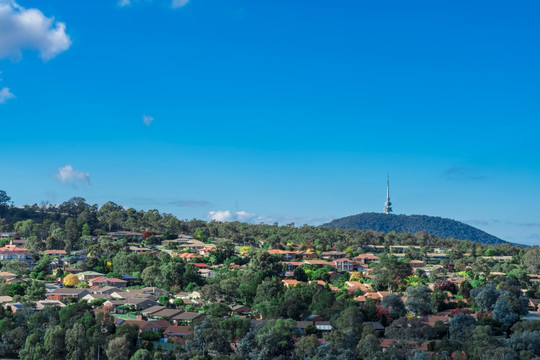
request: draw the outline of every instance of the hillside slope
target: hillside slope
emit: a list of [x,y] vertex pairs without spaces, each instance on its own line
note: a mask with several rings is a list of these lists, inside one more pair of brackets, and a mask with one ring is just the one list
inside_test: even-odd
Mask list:
[[391,231],[413,233],[423,231],[429,234],[444,238],[454,238],[460,240],[468,240],[488,244],[496,244],[505,243],[507,242],[476,228],[458,221],[450,219],[438,217],[422,215],[389,215],[381,213],[364,213],[333,220],[329,223],[322,225],[331,228],[351,229],[372,230],[386,233]]

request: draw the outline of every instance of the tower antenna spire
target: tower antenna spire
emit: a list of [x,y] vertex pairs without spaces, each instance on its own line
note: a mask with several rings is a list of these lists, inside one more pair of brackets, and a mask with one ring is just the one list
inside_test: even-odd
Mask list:
[[387,195],[385,205],[383,212],[386,214],[389,214],[393,212],[392,208],[392,204],[390,200],[389,189],[389,174],[387,171]]

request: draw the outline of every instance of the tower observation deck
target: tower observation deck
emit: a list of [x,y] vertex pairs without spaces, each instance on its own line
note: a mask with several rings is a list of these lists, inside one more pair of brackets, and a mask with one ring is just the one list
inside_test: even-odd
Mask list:
[[392,212],[392,204],[390,200],[389,191],[389,175],[387,175],[387,195],[385,205],[383,212],[387,214],[393,213]]

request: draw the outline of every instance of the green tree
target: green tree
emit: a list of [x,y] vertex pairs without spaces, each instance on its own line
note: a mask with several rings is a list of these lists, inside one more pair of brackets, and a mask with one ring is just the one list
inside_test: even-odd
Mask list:
[[332,325],[337,329],[342,331],[351,330],[359,337],[363,330],[363,317],[362,313],[357,306],[349,306],[344,310],[334,319],[332,319]]
[[373,273],[375,277],[372,282],[372,285],[375,290],[388,290],[393,291],[397,290],[399,280],[404,279],[412,273],[412,268],[408,262],[400,261],[395,257],[391,255],[382,255],[379,263],[375,265]]
[[14,224],[14,230],[19,234],[24,237],[29,237],[32,233],[33,226],[34,224],[33,220],[29,219],[27,220],[19,221]]
[[394,319],[396,319],[404,315],[405,315],[406,309],[402,299],[400,295],[396,293],[391,293],[385,296],[384,296],[381,303],[383,307],[389,311],[389,315]]
[[360,340],[357,346],[357,351],[362,359],[372,359],[376,353],[380,352],[381,350],[379,339],[373,334],[369,334]]
[[152,360],[152,353],[145,349],[140,349],[136,351],[130,359],[131,360]]
[[131,345],[126,337],[116,337],[109,341],[106,350],[106,354],[109,360],[129,360],[131,352]]
[[160,270],[158,267],[154,266],[150,266],[148,267],[147,267],[142,271],[141,276],[143,283],[149,286],[155,286],[156,280],[156,279],[160,274]]
[[45,357],[45,350],[41,343],[40,337],[36,334],[30,334],[26,339],[24,348],[20,351],[19,355],[19,359],[23,360],[27,360],[42,359]]
[[297,280],[297,281],[306,282],[308,281],[308,278],[303,268],[302,267],[298,267],[294,270],[293,277],[293,278]]
[[529,272],[536,274],[540,272],[540,247],[535,246],[527,250],[527,251],[524,256],[523,262]]
[[91,236],[91,229],[87,222],[82,227],[81,237],[82,236]]
[[29,300],[31,300],[36,301],[44,298],[46,293],[45,282],[41,281],[32,280],[25,290],[25,294]]
[[310,336],[305,336],[300,339],[297,344],[295,349],[295,353],[297,357],[304,359],[308,359],[314,356],[319,345],[316,335],[308,335]]
[[270,278],[274,276],[280,276],[282,269],[281,263],[279,258],[265,251],[260,251],[252,255],[248,267],[249,269],[259,274],[263,278]]
[[430,299],[429,290],[424,284],[423,286],[412,286],[407,288],[407,298],[405,302],[405,307],[410,311],[416,315],[421,315],[429,313],[431,310],[431,303]]
[[75,323],[72,328],[67,330],[65,336],[65,344],[67,352],[66,360],[84,360],[86,357],[86,353],[88,349],[88,342],[86,338],[85,330],[83,325],[79,323]]
[[0,207],[4,206],[9,205],[11,201],[11,196],[10,198],[4,190],[0,190]]
[[12,259],[3,264],[2,271],[9,272],[16,274],[17,276],[21,276],[28,275],[30,271],[28,265],[24,262],[18,260]]

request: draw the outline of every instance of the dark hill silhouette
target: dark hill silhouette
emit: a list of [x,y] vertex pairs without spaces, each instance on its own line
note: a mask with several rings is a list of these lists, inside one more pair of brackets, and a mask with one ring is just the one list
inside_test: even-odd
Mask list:
[[423,231],[429,234],[443,238],[452,238],[460,240],[468,240],[486,244],[499,244],[507,242],[474,227],[455,220],[438,217],[422,215],[398,215],[378,213],[364,213],[336,219],[322,226],[333,228],[369,230],[388,233],[393,231],[405,233],[415,233]]

